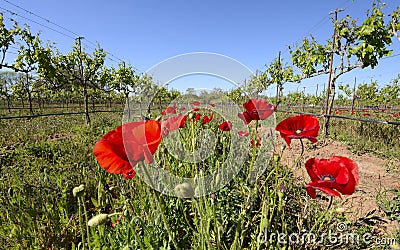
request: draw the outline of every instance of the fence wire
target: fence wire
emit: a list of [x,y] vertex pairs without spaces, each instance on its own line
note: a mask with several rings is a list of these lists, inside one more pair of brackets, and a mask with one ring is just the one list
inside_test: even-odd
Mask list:
[[[381,124],[396,125],[400,125],[400,122],[396,121],[386,121],[370,119],[361,118],[345,116],[337,115],[318,114],[314,113],[296,111],[288,110],[276,110],[276,112],[285,113],[299,114],[310,115],[318,117],[329,117],[333,118],[350,120],[364,122]],[[42,114],[27,115],[15,116],[8,116],[0,117],[0,120],[15,119],[21,119],[25,118],[29,119],[33,118],[42,117],[52,116],[75,115],[85,114],[85,112],[81,111],[83,112],[64,112],[60,113]],[[89,113],[108,113],[115,112],[122,113],[125,111],[121,110],[96,110],[92,111],[89,111]]]
[[[66,112],[60,113],[42,114],[27,115],[17,116],[10,116],[0,117],[0,120],[13,119],[21,119],[26,118],[28,119],[40,117],[53,116],[72,115],[86,114],[85,113],[84,111],[80,112]],[[89,113],[100,113],[117,112],[123,112],[123,110],[96,110],[94,111],[89,111]]]
[[289,113],[302,114],[306,115],[310,115],[318,117],[327,117],[343,119],[352,120],[356,121],[373,123],[384,124],[396,125],[400,125],[400,122],[392,121],[387,121],[377,120],[367,119],[352,117],[336,115],[320,114],[311,113],[295,111],[285,110],[276,110],[276,112]]

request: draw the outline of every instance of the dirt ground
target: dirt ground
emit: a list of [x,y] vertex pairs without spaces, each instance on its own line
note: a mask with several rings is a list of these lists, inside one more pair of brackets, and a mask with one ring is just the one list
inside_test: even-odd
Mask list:
[[[328,158],[334,155],[348,157],[357,163],[359,170],[359,183],[354,194],[347,196],[343,195],[341,199],[334,199],[334,205],[343,208],[349,219],[354,222],[365,223],[365,222],[372,223],[380,234],[389,235],[396,231],[400,232],[400,226],[397,222],[393,222],[386,218],[385,214],[379,207],[376,200],[377,192],[390,189],[400,186],[400,176],[399,172],[387,172],[388,166],[396,166],[400,170],[400,160],[394,161],[379,158],[371,154],[367,154],[358,155],[351,152],[344,143],[327,139],[325,142],[318,142],[311,147],[311,143],[305,143],[305,150],[301,165],[294,170],[300,184],[308,183],[310,179],[304,167],[305,161],[312,157],[321,158]],[[286,148],[283,154],[282,163],[291,166],[293,162],[301,152],[301,145],[299,140],[292,140],[291,149]],[[284,141],[279,137],[277,139],[277,151],[284,145]]]

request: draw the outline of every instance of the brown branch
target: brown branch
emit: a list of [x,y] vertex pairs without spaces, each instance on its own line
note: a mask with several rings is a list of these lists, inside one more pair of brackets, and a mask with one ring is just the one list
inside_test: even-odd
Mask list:
[[392,28],[392,32],[396,38],[400,41],[400,36],[397,31],[395,26],[395,22],[392,22],[391,24]]
[[363,67],[363,63],[361,62],[359,62],[355,64],[350,66],[346,66],[342,68],[340,67],[336,67],[335,70],[340,69],[340,72],[336,75],[335,76],[336,79],[340,76],[356,68],[361,68]]
[[4,68],[8,68],[14,70],[16,72],[18,72],[29,73],[30,71],[17,68],[13,65],[9,65],[6,63],[4,64],[0,64],[0,69],[4,67]]
[[304,74],[300,75],[300,80],[302,80],[307,78],[311,78],[321,75],[330,73],[329,72],[329,70],[320,70],[316,72],[309,75]]

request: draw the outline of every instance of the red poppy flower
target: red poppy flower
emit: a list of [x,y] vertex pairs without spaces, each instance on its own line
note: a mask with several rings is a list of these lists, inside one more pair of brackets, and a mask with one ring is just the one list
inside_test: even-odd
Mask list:
[[230,121],[226,121],[222,123],[217,127],[220,129],[224,131],[230,131],[232,127],[232,123]]
[[162,125],[163,137],[168,136],[169,131],[178,130],[176,129],[180,128],[183,120],[186,120],[185,116],[183,114],[179,114],[179,115],[167,118],[163,120]]
[[194,101],[193,104],[195,106],[199,106],[200,104],[200,102],[198,101]]
[[133,168],[138,162],[143,161],[150,164],[153,160],[153,155],[157,149],[161,141],[161,126],[160,122],[153,120],[149,120],[145,121],[141,121],[128,123],[118,127],[114,130],[110,131],[99,141],[96,144],[93,151],[100,166],[108,172],[115,174],[122,174],[124,178],[130,179],[134,177],[135,173]]
[[195,107],[196,108],[192,108],[193,111],[199,111],[199,108]]
[[318,120],[315,116],[305,115],[297,115],[299,116],[289,117],[282,121],[276,126],[276,130],[280,132],[280,136],[285,140],[289,148],[290,148],[291,139],[301,139],[305,138],[310,140],[313,143],[317,142],[316,136],[318,136],[319,128],[320,128]]
[[213,118],[213,114],[209,115],[211,116],[206,116],[206,115],[203,117],[202,124],[203,125],[210,122]]
[[252,120],[249,114],[247,113],[249,112],[241,112],[243,113],[239,113],[238,116],[239,118],[245,122],[245,124],[249,124]]
[[275,110],[275,106],[262,99],[251,99],[242,105],[245,108],[248,115],[251,119],[252,120],[263,120],[267,118],[272,115]]
[[257,147],[261,146],[261,140],[258,138],[257,137],[257,142],[255,145],[254,140],[251,140],[251,146],[254,147],[256,145]]
[[174,106],[170,107],[170,106],[165,109],[166,110],[162,112],[162,115],[171,114],[176,114],[177,107],[175,103]]
[[215,104],[211,104],[210,102],[209,106],[211,107],[215,107]]
[[241,137],[245,136],[249,136],[249,132],[247,131],[238,131],[238,135]]
[[194,122],[199,120],[201,118],[201,114],[197,113],[196,113],[193,120]]
[[328,159],[322,159],[312,158],[307,161],[305,165],[307,171],[312,181],[306,185],[307,192],[312,198],[316,198],[316,190],[319,190],[329,195],[334,196],[349,195],[353,194],[358,183],[358,168],[357,164],[347,157],[337,156],[333,156]]
[[183,107],[179,110],[182,112],[186,110],[186,109],[187,108]]
[[182,118],[179,128],[184,128],[186,120],[187,120],[187,116],[186,115]]

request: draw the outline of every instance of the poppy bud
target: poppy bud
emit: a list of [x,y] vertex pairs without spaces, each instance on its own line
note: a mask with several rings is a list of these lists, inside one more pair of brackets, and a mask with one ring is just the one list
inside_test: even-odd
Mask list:
[[286,186],[282,185],[278,187],[277,191],[279,192],[277,192],[279,199],[280,204],[279,202],[280,207],[283,204],[281,204],[283,197],[284,199],[285,193],[287,190]]
[[193,119],[196,115],[196,113],[190,113],[188,116],[189,119]]
[[194,194],[194,191],[192,185],[189,183],[183,183],[176,185],[176,187],[174,189],[175,192],[179,197],[184,198],[193,198]]
[[341,207],[340,207],[336,209],[336,212],[340,213],[344,213],[345,212],[345,208]]
[[220,174],[219,172],[216,176],[215,181],[215,183],[219,185],[220,184],[221,178]]
[[285,193],[287,190],[286,186],[282,185],[278,187],[278,192],[281,193]]
[[83,195],[84,191],[84,186],[82,183],[80,186],[76,187],[73,188],[72,192],[74,197],[81,197]]
[[108,218],[108,214],[99,214],[91,218],[88,222],[88,226],[93,227],[97,227],[95,226],[101,225],[107,222]]

